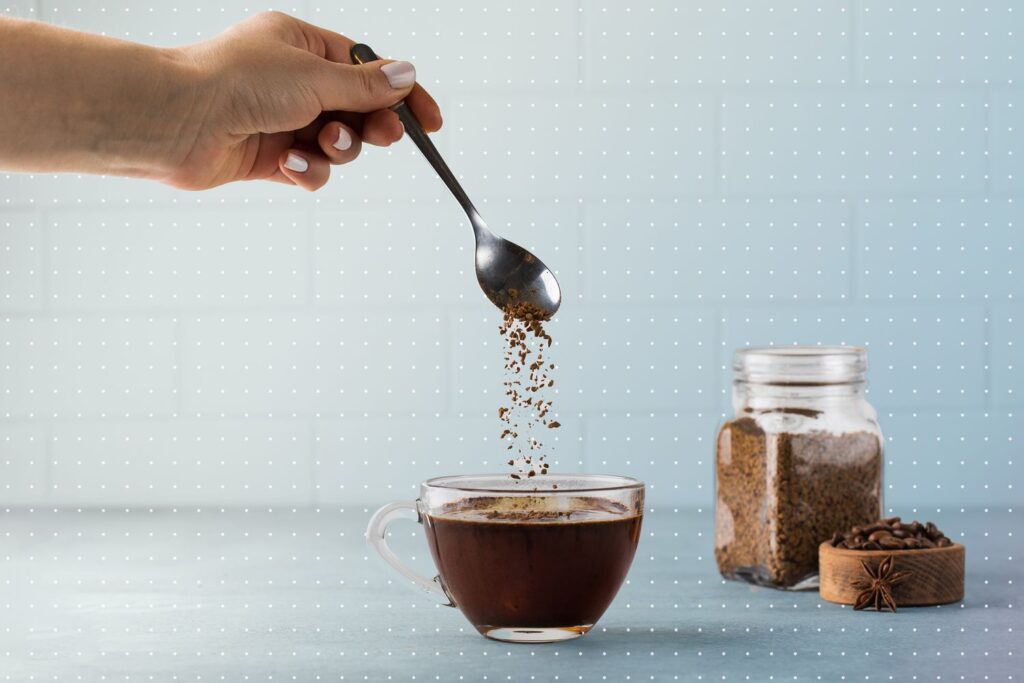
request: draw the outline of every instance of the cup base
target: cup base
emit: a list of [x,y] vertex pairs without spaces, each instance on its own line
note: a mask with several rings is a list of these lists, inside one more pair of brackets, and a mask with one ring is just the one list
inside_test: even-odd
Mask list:
[[477,627],[479,632],[486,637],[497,641],[515,643],[547,643],[564,641],[574,639],[582,636],[592,628],[593,624],[579,626],[563,627],[546,627],[542,628],[530,627],[493,627],[489,626]]

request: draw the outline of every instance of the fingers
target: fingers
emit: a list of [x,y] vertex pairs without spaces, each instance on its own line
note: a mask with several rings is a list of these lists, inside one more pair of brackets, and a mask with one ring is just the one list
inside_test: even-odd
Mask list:
[[334,121],[327,124],[321,129],[318,138],[319,147],[331,164],[343,164],[352,161],[359,155],[361,148],[361,138],[352,128],[342,123]]
[[[367,113],[389,107],[405,98],[417,119],[427,132],[433,132],[441,128],[442,120],[438,105],[425,89],[415,83],[416,73],[413,64],[404,61],[380,60],[363,65],[353,65],[350,54],[354,41],[343,35],[279,12],[263,12],[254,21],[262,22],[276,32],[285,35],[293,46],[310,53],[309,72],[313,74],[313,87],[324,111],[340,111]],[[379,139],[393,141],[388,133],[394,128],[388,125]]]
[[333,62],[351,64],[350,51],[355,42],[345,36],[321,27],[298,19],[293,19],[302,32],[305,38],[305,46],[310,52]]
[[[381,146],[388,146],[399,140],[404,134],[404,128],[397,115],[389,109],[384,109],[367,114],[364,120],[362,136],[366,143]],[[428,133],[437,131],[442,126],[442,119],[440,111],[436,103],[427,91],[417,84],[413,88],[406,100],[414,115],[424,129]]]
[[361,149],[361,137],[350,127],[334,120],[323,126],[316,137],[316,144],[320,151],[303,148],[290,147],[279,153],[277,161],[277,168],[266,178],[273,181],[293,184],[309,191],[314,191],[326,184],[330,175],[330,164],[340,164],[349,162],[357,157]]
[[[401,139],[404,134],[404,129],[397,115],[393,111],[386,109],[367,114],[364,119],[362,135],[363,140],[369,144],[380,146],[388,146]],[[413,89],[406,101],[411,107],[416,118],[427,132],[433,132],[439,129],[442,123],[441,114],[434,100],[427,92],[417,85]]]
[[438,131],[442,125],[442,117],[437,103],[427,91],[417,83],[406,98],[406,102],[412,110],[416,118],[427,133]]
[[382,60],[361,65],[342,64],[320,59],[315,62],[318,68],[313,81],[314,90],[324,110],[338,110],[365,113],[387,108],[406,98],[412,90],[415,83],[415,69],[411,63]]
[[363,140],[369,144],[386,147],[399,140],[404,134],[404,129],[396,113],[388,109],[384,109],[367,114],[364,120],[362,135]]
[[[336,103],[324,109],[357,112],[368,112],[385,108],[405,99],[423,128],[429,133],[439,130],[442,124],[442,117],[437,103],[425,89],[415,83],[415,68],[408,62],[397,62],[389,60],[380,60],[360,66],[351,64],[350,50],[355,43],[347,37],[312,24],[296,20],[307,38],[308,49],[316,55],[331,63],[322,78],[325,82],[323,87],[337,90],[325,94],[324,104]],[[352,106],[348,103],[354,98],[359,99],[363,106]],[[350,92],[343,92],[338,82],[344,81]],[[359,71],[332,68],[333,66],[350,67]],[[382,140],[389,140],[388,130],[384,130]],[[383,144],[373,140],[372,144]]]
[[[326,113],[320,113],[315,119],[305,126],[293,132],[294,143],[299,143],[294,146],[304,148],[315,147],[320,132],[329,119]],[[290,142],[287,147],[293,146]]]
[[328,159],[322,153],[295,149],[290,149],[280,155],[278,163],[280,173],[298,186],[309,191],[313,191],[323,186],[329,178],[330,172]]

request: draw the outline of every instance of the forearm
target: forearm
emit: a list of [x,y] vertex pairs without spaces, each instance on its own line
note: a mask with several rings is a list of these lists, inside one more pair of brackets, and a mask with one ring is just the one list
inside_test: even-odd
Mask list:
[[19,171],[74,171],[160,178],[178,163],[182,139],[197,135],[197,85],[191,68],[176,50],[166,50],[54,27],[43,23],[0,18],[0,168]]

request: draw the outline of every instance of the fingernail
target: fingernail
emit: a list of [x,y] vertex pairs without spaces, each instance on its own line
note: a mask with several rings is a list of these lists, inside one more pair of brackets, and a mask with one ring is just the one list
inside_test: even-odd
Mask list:
[[401,61],[386,64],[381,66],[381,70],[385,75],[390,85],[394,89],[403,89],[415,83],[416,75],[414,66],[409,62]]
[[302,173],[307,171],[309,166],[308,161],[299,155],[293,153],[289,153],[284,166],[288,169],[293,171]]
[[344,151],[348,149],[352,146],[352,139],[350,133],[343,127],[340,126],[337,139],[333,145],[334,148],[340,151]]

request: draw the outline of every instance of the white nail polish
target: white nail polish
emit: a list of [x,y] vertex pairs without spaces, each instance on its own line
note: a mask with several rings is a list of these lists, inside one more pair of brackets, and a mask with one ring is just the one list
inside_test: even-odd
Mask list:
[[308,161],[299,155],[293,153],[289,153],[284,166],[286,168],[293,171],[302,173],[307,171],[309,166]]
[[333,144],[334,148],[340,151],[348,150],[352,145],[352,137],[346,129],[342,127],[339,130],[337,139]]
[[380,67],[382,72],[384,73],[390,85],[394,89],[400,89],[408,87],[415,83],[416,77],[415,67],[410,62],[402,61],[386,64]]

